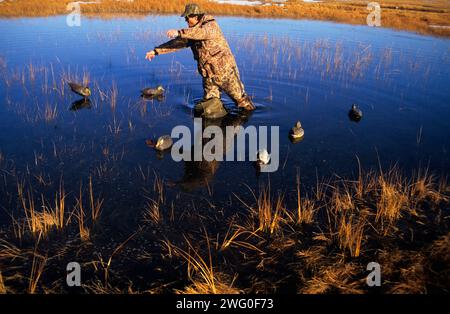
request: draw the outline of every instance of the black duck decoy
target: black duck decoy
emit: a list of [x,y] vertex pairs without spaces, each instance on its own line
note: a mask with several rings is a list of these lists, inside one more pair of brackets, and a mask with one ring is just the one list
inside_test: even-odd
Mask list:
[[141,91],[142,96],[147,97],[162,97],[164,93],[165,89],[160,85],[158,87],[154,88],[145,88],[142,90]]
[[71,82],[68,82],[68,84],[73,92],[84,97],[86,100],[90,95],[91,97],[91,91],[89,87],[87,86],[83,86],[79,84]]
[[350,119],[353,121],[358,122],[361,120],[362,116],[363,115],[361,110],[358,108],[356,104],[353,104],[348,114]]

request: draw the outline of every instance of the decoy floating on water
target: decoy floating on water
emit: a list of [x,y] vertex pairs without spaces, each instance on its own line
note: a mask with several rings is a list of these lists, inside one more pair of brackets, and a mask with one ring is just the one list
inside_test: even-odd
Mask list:
[[155,145],[155,149],[162,151],[168,149],[173,145],[173,141],[170,135],[164,135],[160,137],[159,137]]
[[87,86],[83,86],[79,84],[71,82],[68,82],[68,84],[73,92],[84,97],[84,99],[87,99],[90,95],[91,97],[91,91],[89,87]]
[[257,156],[257,163],[259,166],[266,165],[270,162],[270,156],[267,150],[266,149],[262,149],[258,151]]
[[356,104],[353,104],[349,112],[349,118],[353,121],[357,122],[361,120],[362,116],[362,111],[358,108]]
[[145,89],[141,90],[142,96],[147,97],[159,97],[163,96],[165,89],[160,85],[155,88],[143,88]]
[[291,139],[293,140],[297,140],[303,138],[304,134],[304,129],[303,129],[301,124],[300,121],[297,121],[294,127],[292,127],[289,134]]

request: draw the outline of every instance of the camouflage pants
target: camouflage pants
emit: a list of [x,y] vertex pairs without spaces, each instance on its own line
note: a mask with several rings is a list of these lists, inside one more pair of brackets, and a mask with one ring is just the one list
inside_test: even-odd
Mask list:
[[209,77],[203,77],[204,99],[216,98],[220,98],[220,92],[223,91],[237,104],[245,95],[244,86],[240,78],[238,69],[234,66],[232,69],[221,75],[215,76],[211,78]]

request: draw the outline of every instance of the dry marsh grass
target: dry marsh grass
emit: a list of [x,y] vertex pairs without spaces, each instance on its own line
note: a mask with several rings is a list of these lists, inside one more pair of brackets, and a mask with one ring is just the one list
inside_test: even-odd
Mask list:
[[28,293],[33,294],[37,291],[38,285],[43,273],[48,259],[47,255],[42,255],[35,251],[33,255],[33,257],[31,271],[29,278],[28,291]]
[[[99,220],[101,213],[104,199],[95,195],[93,186],[92,177],[90,177],[88,186],[86,191],[82,189],[81,183],[79,195],[72,198],[68,207],[67,198],[70,193],[66,193],[62,179],[54,192],[53,199],[46,198],[43,193],[39,194],[30,187],[30,183],[26,183],[20,180],[17,184],[17,196],[19,213],[15,216],[11,214],[12,229],[16,239],[21,239],[28,235],[32,235],[35,238],[44,238],[50,234],[53,230],[61,231],[71,225],[74,217],[78,223],[79,235],[82,240],[89,240],[89,225],[93,225]],[[84,202],[85,194],[87,194],[87,204],[90,214],[86,211]],[[50,187],[44,184],[45,189]]]
[[1,271],[0,273],[0,294],[5,294],[7,293],[7,289],[4,283],[3,277]]
[[162,216],[160,211],[160,207],[158,203],[149,197],[145,204],[144,215],[144,221],[148,221],[154,223],[154,224],[158,224],[162,222]]
[[27,188],[24,183],[18,183],[17,188],[19,201],[20,203],[25,217],[22,222],[12,219],[16,222],[17,228],[15,228],[17,237],[22,238],[25,228],[35,236],[47,235],[51,229],[55,228],[61,230],[65,227],[67,223],[65,220],[65,208],[66,210],[65,201],[66,195],[64,191],[63,184],[61,183],[58,191],[55,194],[54,207],[41,196],[41,211],[36,208],[34,196],[32,190]]
[[89,240],[90,236],[90,231],[86,223],[85,218],[86,215],[83,203],[83,196],[82,185],[80,184],[79,198],[76,198],[77,204],[75,207],[77,209],[74,215],[75,215],[76,218],[78,222],[79,236],[82,241],[86,241]]
[[91,218],[94,223],[98,221],[101,214],[102,207],[104,200],[103,198],[96,198],[94,195],[92,179],[92,175],[89,179],[89,202],[91,210]]
[[185,236],[185,240],[188,247],[187,251],[177,247],[172,247],[173,251],[184,259],[187,263],[187,271],[188,277],[192,284],[184,288],[184,290],[176,290],[177,293],[188,294],[236,294],[240,292],[239,290],[233,287],[234,279],[230,281],[226,275],[216,272],[213,266],[209,236],[205,230],[206,243],[207,241],[208,256],[205,261],[198,249],[197,250]]
[[[365,24],[368,15],[367,2],[361,0],[347,1],[327,1],[320,3],[307,3],[296,1],[288,1],[284,7],[278,6],[248,6],[225,4],[219,4],[211,1],[200,0],[196,1],[210,14],[270,18],[317,19],[356,24]],[[383,27],[414,31],[421,33],[445,36],[450,36],[450,12],[447,1],[437,0],[425,3],[417,0],[391,0],[381,3],[382,16],[381,21]],[[81,10],[83,14],[101,16],[107,18],[118,15],[172,14],[179,14],[183,9],[187,1],[179,0],[162,2],[154,0],[135,0],[131,2],[111,0],[105,0],[96,4],[81,4]],[[12,1],[7,0],[0,4],[0,16],[5,17],[28,16],[45,16],[71,13],[67,9],[67,5],[70,1],[46,0],[45,2],[34,0]]]
[[306,294],[321,294],[330,293],[353,294],[361,294],[365,292],[361,287],[361,283],[354,279],[361,271],[360,267],[352,263],[342,264],[337,263],[334,265],[320,267],[302,288],[300,288],[299,293]]
[[285,214],[287,214],[286,208],[284,206],[283,200],[284,196],[279,193],[274,200],[270,190],[270,186],[263,186],[258,196],[249,188],[251,193],[253,196],[256,204],[250,205],[243,201],[239,196],[235,194],[236,198],[248,209],[249,214],[249,218],[246,223],[246,227],[253,233],[263,232],[270,235],[276,233],[281,229],[281,225],[285,220]]
[[358,217],[355,223],[353,216],[347,217],[342,214],[338,228],[338,236],[339,244],[341,249],[348,249],[352,257],[357,257],[360,255],[362,242],[366,223],[366,217]]
[[[46,286],[64,293],[68,287],[52,282],[52,275],[44,271],[73,258],[73,251],[93,269],[84,288],[86,292],[105,293],[130,293],[150,291],[194,294],[215,293],[276,293],[283,291],[302,293],[348,293],[355,294],[372,292],[365,282],[367,262],[375,261],[382,266],[382,293],[429,293],[448,289],[450,250],[450,234],[448,230],[448,187],[445,180],[438,180],[427,171],[420,171],[407,178],[395,167],[386,171],[359,171],[355,180],[339,179],[318,182],[311,193],[301,190],[299,176],[289,192],[271,191],[268,185],[259,187],[259,192],[236,196],[239,200],[228,210],[209,202],[194,204],[192,209],[180,195],[172,199],[171,189],[164,190],[164,181],[159,175],[152,178],[150,168],[146,172],[140,167],[140,173],[149,189],[150,204],[182,206],[184,211],[176,212],[177,219],[163,219],[161,208],[143,215],[152,223],[137,226],[138,230],[123,241],[122,237],[105,248],[93,237],[91,225],[92,208],[104,201],[95,198],[92,177],[84,190],[74,197],[75,207],[70,215],[62,215],[70,205],[61,183],[54,194],[57,201],[52,211],[45,200],[46,211],[60,213],[48,227],[36,227],[37,236],[28,241],[15,241],[13,237],[0,241],[0,265],[6,290],[33,293],[48,292]],[[75,216],[74,232],[70,232],[69,246],[59,245],[55,248],[45,233],[62,222],[64,227]],[[20,193],[30,218],[33,211],[33,193],[23,186]],[[143,275],[136,275],[136,269],[146,269]],[[37,244],[45,254],[37,253]],[[24,231],[31,229],[25,224]],[[152,283],[154,272],[157,279]],[[401,207],[397,200],[402,198]],[[151,243],[161,243],[152,247]],[[109,232],[106,237],[110,241]]]
[[[153,196],[150,196],[150,192],[144,189],[145,195],[146,193],[145,199],[144,212],[143,216],[145,221],[151,222],[155,224],[159,224],[163,222],[163,217],[162,208],[165,204],[164,185],[164,180],[154,171],[153,192]],[[142,171],[141,167],[141,172],[145,181],[146,175]]]
[[[256,251],[260,254],[264,254],[264,251],[252,244],[248,241],[250,238],[255,236],[255,232],[252,232],[239,225],[236,224],[234,220],[232,220],[229,225],[229,227],[218,248],[221,252],[225,250],[232,247],[239,248],[243,248]],[[233,227],[236,230],[232,231]],[[219,241],[216,243],[219,244]]]
[[300,177],[301,176],[297,175],[296,182],[297,182],[297,186],[296,190],[297,194],[297,223],[300,224],[309,224],[313,222],[314,220],[314,216],[317,209],[315,207],[315,202],[307,197],[303,198],[301,196],[300,181]]
[[408,187],[405,183],[401,181],[397,174],[385,176],[380,176],[378,183],[379,183],[379,198],[377,204],[376,222],[386,220],[390,223],[394,222],[399,218],[401,214],[401,210],[408,204]]
[[281,215],[284,210],[283,205],[283,195],[278,195],[275,201],[271,200],[270,192],[270,188],[265,188],[260,194],[258,199],[257,206],[255,213],[258,218],[258,226],[257,231],[267,232],[271,234],[276,233],[280,229]]

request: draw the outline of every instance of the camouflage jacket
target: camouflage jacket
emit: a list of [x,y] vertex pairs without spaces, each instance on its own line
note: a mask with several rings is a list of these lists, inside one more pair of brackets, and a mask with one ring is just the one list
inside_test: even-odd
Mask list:
[[230,69],[236,66],[235,59],[224,36],[219,26],[213,17],[209,15],[204,15],[202,19],[195,26],[185,29],[180,30],[178,37],[159,46],[154,49],[157,55],[164,54],[176,51],[188,47],[192,49],[194,57],[198,64],[198,72],[204,77],[213,77],[228,73]]

